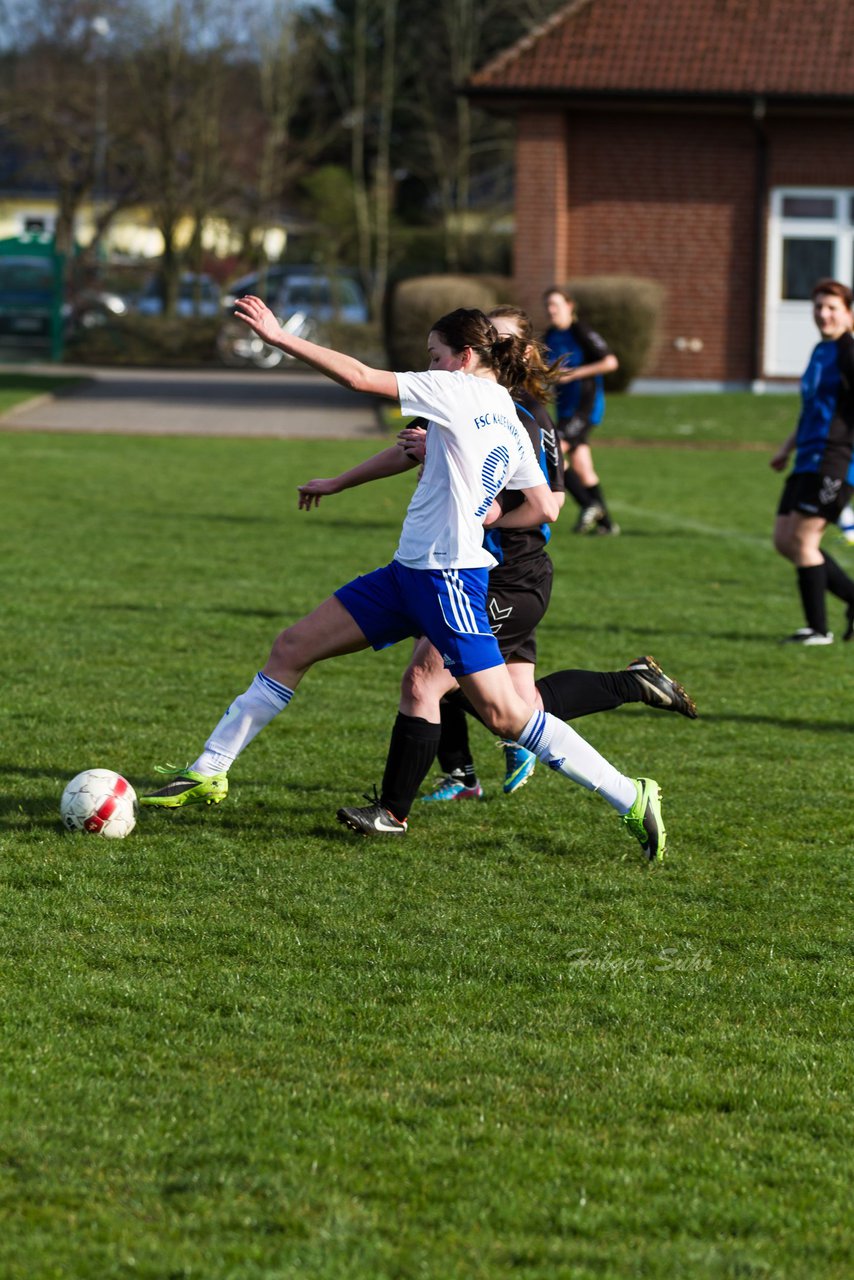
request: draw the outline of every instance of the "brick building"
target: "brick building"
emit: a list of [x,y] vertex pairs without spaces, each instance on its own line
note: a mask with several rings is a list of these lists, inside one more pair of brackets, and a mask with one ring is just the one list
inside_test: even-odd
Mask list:
[[582,275],[629,274],[655,278],[667,288],[663,341],[653,377],[740,385],[799,374],[814,340],[808,289],[822,275],[854,279],[854,3],[837,0],[572,0],[540,28],[474,74],[467,91],[479,105],[516,116],[515,272],[520,300],[539,316],[541,289]]

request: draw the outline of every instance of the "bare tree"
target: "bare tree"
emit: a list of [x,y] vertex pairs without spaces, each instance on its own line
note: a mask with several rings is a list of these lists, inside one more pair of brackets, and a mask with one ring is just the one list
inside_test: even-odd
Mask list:
[[228,28],[230,9],[214,0],[172,0],[166,12],[154,20],[141,13],[137,52],[128,69],[132,98],[136,112],[134,129],[140,186],[150,204],[163,241],[160,281],[165,313],[173,315],[178,294],[182,256],[178,235],[181,222],[189,216],[192,225],[186,257],[197,270],[200,265],[205,221],[222,203],[228,188],[227,171],[222,162],[221,135],[224,115],[233,108],[226,95],[234,80],[228,69],[233,45]]
[[399,0],[341,0],[334,8],[336,22],[330,28],[325,50],[327,79],[336,95],[342,127],[349,133],[349,155],[357,236],[359,270],[376,314],[388,276],[393,195],[392,164],[392,143],[398,81],[397,68],[397,41]]
[[[254,87],[250,96],[255,107],[247,107],[243,117],[244,137],[243,156],[235,156],[233,202],[244,225],[245,254],[264,266],[263,230],[279,216],[286,197],[320,154],[329,137],[329,127],[306,118],[305,105],[310,96],[317,59],[318,37],[296,0],[270,0],[265,7],[254,12],[245,26],[241,57]],[[294,120],[301,111],[303,116],[300,137],[294,137]],[[251,160],[245,154],[248,141]]]
[[403,24],[411,35],[407,43],[408,62],[401,72],[405,84],[400,96],[405,103],[408,123],[405,129],[409,147],[405,165],[420,175],[436,204],[444,232],[446,261],[453,270],[466,261],[470,233],[466,218],[471,205],[473,178],[510,168],[513,134],[508,122],[473,108],[463,89],[474,70],[541,22],[559,7],[561,0],[485,0],[438,0],[426,11],[417,0],[400,0]]
[[56,243],[59,251],[69,253],[73,245],[75,217],[81,204],[93,188],[97,153],[97,85],[98,36],[91,5],[74,0],[37,0],[36,6],[7,11],[7,38],[15,50],[9,58],[9,73],[3,84],[3,110],[10,134],[19,147],[32,180],[50,180],[57,189]]

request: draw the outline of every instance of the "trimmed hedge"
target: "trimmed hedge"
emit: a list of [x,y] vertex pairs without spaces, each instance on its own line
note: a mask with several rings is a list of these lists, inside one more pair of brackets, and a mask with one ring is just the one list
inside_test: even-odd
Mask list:
[[110,318],[107,322],[78,332],[69,338],[65,350],[65,360],[70,363],[141,366],[180,366],[217,365],[221,363],[216,350],[216,336],[221,324],[218,318],[186,319],[130,315]]
[[[606,378],[606,387],[612,391],[622,391],[654,361],[660,339],[661,315],[666,291],[655,281],[635,277],[605,276],[580,278],[567,283],[565,290],[575,298],[580,319],[603,336],[618,358],[620,368]],[[425,342],[431,324],[442,315],[458,307],[478,307],[486,312],[499,303],[512,302],[515,292],[513,280],[500,276],[434,275],[409,278],[396,284],[387,298],[384,321],[385,343],[391,369],[422,369],[426,362]]]
[[487,311],[512,292],[512,282],[502,277],[483,277],[460,275],[437,275],[409,278],[396,284],[387,298],[384,321],[385,343],[390,368],[397,370],[422,370],[427,365],[426,342],[431,325],[442,316],[460,307],[477,308]]
[[605,339],[618,358],[619,369],[605,378],[606,389],[613,391],[625,391],[632,381],[654,362],[660,341],[662,312],[665,298],[665,287],[654,281],[637,277],[601,276],[574,279],[566,284],[566,292],[574,298],[579,319]]

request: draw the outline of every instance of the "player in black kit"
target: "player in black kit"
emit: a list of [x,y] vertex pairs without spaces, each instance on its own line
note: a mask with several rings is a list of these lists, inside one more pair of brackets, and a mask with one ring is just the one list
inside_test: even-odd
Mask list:
[[791,453],[795,450],[795,464],[784,486],[774,529],[774,547],[795,566],[806,625],[785,639],[789,642],[808,646],[832,644],[834,637],[827,624],[825,596],[828,591],[846,604],[845,642],[854,637],[854,582],[819,545],[828,523],[836,523],[854,491],[854,318],[852,289],[837,281],[825,279],[818,282],[812,292],[814,320],[821,336],[801,381],[802,408],[797,427],[771,459],[773,469],[783,471]]
[[605,407],[603,375],[619,368],[617,358],[600,335],[580,323],[576,316],[574,300],[566,290],[555,286],[545,291],[544,300],[550,324],[542,339],[547,357],[561,363],[555,381],[557,385],[557,433],[567,458],[566,487],[580,507],[575,533],[595,533],[615,535],[620,529],[611,519],[595,467],[589,442],[590,434],[603,420]]

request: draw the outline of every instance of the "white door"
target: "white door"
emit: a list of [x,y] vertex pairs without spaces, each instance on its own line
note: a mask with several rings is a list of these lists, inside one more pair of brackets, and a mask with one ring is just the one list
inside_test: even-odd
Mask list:
[[769,223],[764,348],[764,376],[800,378],[818,336],[812,318],[811,289],[820,278],[829,277],[851,284],[854,277],[852,246],[854,239],[854,191],[846,189],[786,188],[772,191]]

